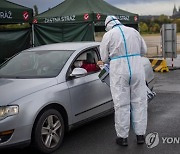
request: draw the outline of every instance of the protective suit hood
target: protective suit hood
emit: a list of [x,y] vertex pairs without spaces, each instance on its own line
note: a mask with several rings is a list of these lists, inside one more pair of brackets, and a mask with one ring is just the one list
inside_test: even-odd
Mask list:
[[121,25],[121,22],[116,18],[118,17],[112,16],[107,16],[106,20],[105,21],[105,30],[108,31],[112,29],[115,25]]

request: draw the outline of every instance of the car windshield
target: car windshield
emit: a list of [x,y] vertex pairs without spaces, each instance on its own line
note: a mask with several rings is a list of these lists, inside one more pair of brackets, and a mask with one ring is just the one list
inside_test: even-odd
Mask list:
[[0,67],[0,77],[7,78],[45,78],[54,77],[58,75],[69,58],[74,51],[68,51],[62,50],[64,51],[25,51],[20,53],[5,63]]

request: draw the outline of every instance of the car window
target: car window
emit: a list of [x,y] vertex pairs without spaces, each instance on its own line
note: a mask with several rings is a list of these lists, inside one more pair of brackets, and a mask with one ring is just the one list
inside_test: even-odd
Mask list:
[[82,53],[77,57],[76,58],[73,62],[70,68],[69,73],[70,74],[73,70],[75,68],[83,68],[87,71],[87,75],[90,74],[95,73],[99,71],[100,71],[100,69],[98,65],[97,64],[98,60],[100,59],[98,53],[98,49],[96,48],[91,48],[93,49],[89,49],[85,51],[82,52],[84,53]]
[[74,67],[78,67],[83,68],[89,73],[87,74],[94,73],[100,70],[100,69],[97,65],[98,57],[95,49],[92,49],[85,51],[74,61],[73,66]]
[[0,71],[0,77],[13,78],[39,78],[54,77],[58,75],[65,64],[66,62],[74,51],[49,51],[43,50],[45,51],[26,51],[22,52],[11,59],[1,66]]

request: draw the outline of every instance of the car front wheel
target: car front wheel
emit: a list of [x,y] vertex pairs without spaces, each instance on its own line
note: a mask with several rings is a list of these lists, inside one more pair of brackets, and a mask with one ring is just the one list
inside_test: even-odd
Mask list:
[[36,123],[33,135],[34,144],[36,148],[40,151],[44,153],[50,153],[58,149],[60,146],[62,142],[64,135],[64,123],[63,119],[61,115],[57,110],[53,109],[48,109],[40,116]]

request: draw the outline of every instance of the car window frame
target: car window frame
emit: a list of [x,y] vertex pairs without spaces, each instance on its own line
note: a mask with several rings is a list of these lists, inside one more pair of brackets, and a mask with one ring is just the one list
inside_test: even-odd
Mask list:
[[[94,47],[90,47],[83,50],[78,53],[72,61],[67,70],[66,75],[66,81],[72,80],[78,78],[82,78],[80,77],[74,77],[70,76],[71,72],[70,70],[72,66],[78,57],[84,53],[88,52],[88,51],[92,50],[96,53],[97,59],[97,60],[101,60],[99,52],[99,46],[92,46]],[[86,76],[94,74],[98,72],[100,72],[100,68],[98,71],[90,72],[85,75]]]

